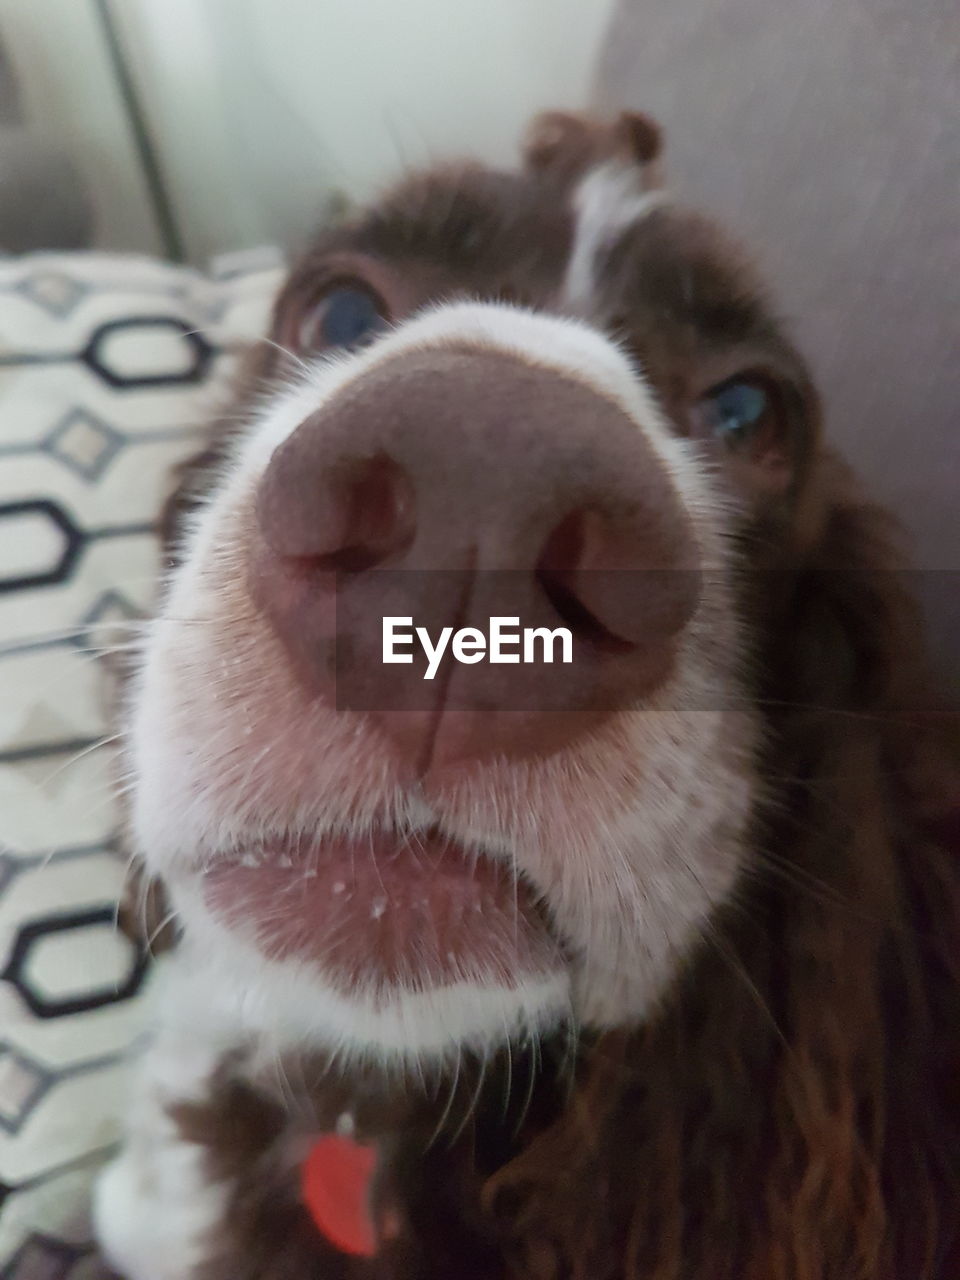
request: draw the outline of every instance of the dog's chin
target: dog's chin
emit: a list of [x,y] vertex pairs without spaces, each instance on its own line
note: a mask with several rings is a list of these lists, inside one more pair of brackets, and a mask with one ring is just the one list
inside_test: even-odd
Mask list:
[[535,1039],[570,1022],[570,961],[535,888],[505,860],[471,850],[433,830],[406,838],[383,831],[359,840],[335,835],[318,840],[280,836],[221,854],[170,883],[185,929],[184,948],[197,950],[198,976],[211,997],[249,1037],[266,1034],[271,1044],[298,1043],[351,1060],[444,1064],[466,1048],[486,1053],[501,1043]]

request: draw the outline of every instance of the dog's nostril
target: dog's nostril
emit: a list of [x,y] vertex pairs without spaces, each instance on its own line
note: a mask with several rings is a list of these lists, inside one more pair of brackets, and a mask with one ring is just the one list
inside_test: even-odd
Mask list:
[[592,609],[588,598],[595,593],[583,589],[591,584],[584,578],[585,566],[589,559],[588,543],[592,513],[580,510],[569,514],[551,532],[542,550],[535,572],[538,583],[558,615],[575,637],[609,653],[627,653],[635,647],[634,642],[618,634]]
[[537,580],[561,620],[570,630],[574,637],[586,642],[595,648],[613,654],[629,653],[636,648],[635,644],[620,637],[608,630],[577,596],[570,575],[540,567],[537,571]]
[[414,538],[416,524],[416,502],[413,484],[404,469],[387,454],[344,458],[314,469],[292,450],[282,450],[273,460],[258,494],[258,519],[265,538],[273,553],[304,570],[360,572],[402,552]]
[[536,567],[536,578],[554,608],[575,636],[610,654],[622,654],[672,638],[691,617],[699,594],[698,574],[688,565],[682,536],[674,546],[667,528],[656,513],[639,511],[618,515],[585,507],[569,514],[550,532]]
[[335,544],[327,550],[313,553],[311,557],[317,568],[353,573],[362,572],[403,551],[414,538],[416,523],[416,503],[413,485],[403,468],[386,454],[336,464],[328,479],[330,499],[336,506],[337,515],[333,525],[337,533]]

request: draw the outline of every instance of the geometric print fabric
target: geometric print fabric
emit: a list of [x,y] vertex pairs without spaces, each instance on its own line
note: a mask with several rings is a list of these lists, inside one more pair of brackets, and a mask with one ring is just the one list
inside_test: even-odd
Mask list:
[[195,450],[205,425],[225,402],[238,353],[263,332],[282,272],[277,254],[206,274],[133,256],[41,254],[0,261],[0,1280],[95,1280],[103,1274],[91,1246],[88,1211],[90,1180],[116,1143],[134,1048],[143,1031],[142,994],[150,976],[145,954],[115,926],[127,859],[117,835],[115,755],[107,738],[111,669],[135,622],[150,612],[159,568],[155,526],[175,465]]

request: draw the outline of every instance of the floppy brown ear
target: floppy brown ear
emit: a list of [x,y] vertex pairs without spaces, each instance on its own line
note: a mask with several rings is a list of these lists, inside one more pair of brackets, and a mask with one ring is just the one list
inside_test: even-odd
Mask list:
[[807,488],[817,491],[815,507],[807,504],[805,527],[797,529],[797,571],[782,576],[787,592],[771,638],[770,675],[776,687],[772,695],[816,706],[827,714],[855,712],[897,717],[931,711],[932,684],[926,663],[923,620],[914,596],[913,575],[903,559],[901,530],[892,516],[863,497],[846,464],[826,449],[814,464]]
[[652,167],[662,153],[662,129],[652,118],[640,112],[624,112],[612,120],[601,120],[582,114],[553,111],[538,115],[529,127],[522,148],[524,163],[529,170],[567,181],[573,181],[589,168],[606,159],[617,159],[638,165],[654,185],[658,177]]

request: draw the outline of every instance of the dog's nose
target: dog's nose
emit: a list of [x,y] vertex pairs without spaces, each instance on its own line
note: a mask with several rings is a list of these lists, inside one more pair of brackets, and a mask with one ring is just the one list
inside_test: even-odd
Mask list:
[[[507,352],[468,346],[409,350],[384,359],[343,387],[300,425],[274,453],[258,487],[252,588],[306,687],[344,709],[363,710],[376,719],[406,759],[421,770],[487,755],[548,753],[612,711],[635,702],[665,679],[699,595],[697,546],[691,523],[664,464],[646,434],[617,402],[574,376]],[[491,634],[498,626],[505,641],[495,657]],[[388,631],[394,660],[384,661]],[[433,661],[415,628],[429,638]],[[447,628],[442,658],[435,654]]]

